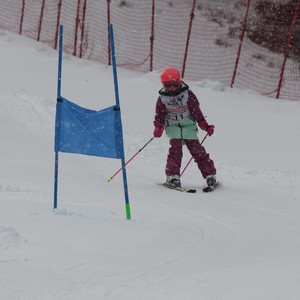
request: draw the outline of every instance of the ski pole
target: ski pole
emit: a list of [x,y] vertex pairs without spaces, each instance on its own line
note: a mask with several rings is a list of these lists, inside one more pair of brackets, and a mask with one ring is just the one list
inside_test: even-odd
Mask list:
[[[193,158],[192,156],[184,168],[180,175],[180,177],[181,177],[189,165]],[[208,134],[206,134],[204,138],[202,140],[200,144],[201,146],[207,137],[208,135]]]
[[[154,138],[153,136],[146,144],[131,157],[125,164],[125,166],[131,161],[146,147]],[[115,174],[110,177],[109,176],[108,182],[112,181],[115,176],[122,170],[122,166]]]

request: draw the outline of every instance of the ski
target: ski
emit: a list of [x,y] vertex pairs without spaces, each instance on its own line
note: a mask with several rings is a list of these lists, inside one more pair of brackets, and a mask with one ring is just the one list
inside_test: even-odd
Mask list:
[[204,187],[202,191],[205,193],[211,192],[215,190],[219,185],[221,183],[217,182],[216,183],[216,184],[212,186],[208,186]]
[[181,187],[175,187],[168,185],[165,183],[158,183],[158,185],[165,187],[169,189],[170,189],[186,193],[195,193],[198,192],[194,189],[190,189]]

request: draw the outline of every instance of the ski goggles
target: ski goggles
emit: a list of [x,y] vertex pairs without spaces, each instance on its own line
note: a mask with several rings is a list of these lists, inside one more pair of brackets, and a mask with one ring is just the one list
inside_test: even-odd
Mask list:
[[164,83],[164,87],[168,89],[168,88],[175,87],[177,88],[178,86],[179,88],[180,82],[176,81],[171,81],[173,82],[168,82]]

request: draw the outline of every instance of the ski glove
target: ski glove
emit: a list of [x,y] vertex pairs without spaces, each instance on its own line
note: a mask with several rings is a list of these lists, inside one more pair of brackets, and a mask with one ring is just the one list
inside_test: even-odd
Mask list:
[[209,136],[213,135],[215,126],[213,125],[208,125],[208,124],[205,119],[203,120],[199,122],[198,121],[198,126],[203,130],[207,132]]
[[214,125],[209,125],[206,129],[207,132],[209,136],[213,135],[215,127]]
[[155,127],[153,134],[154,137],[156,138],[160,138],[162,136],[164,129],[163,127]]

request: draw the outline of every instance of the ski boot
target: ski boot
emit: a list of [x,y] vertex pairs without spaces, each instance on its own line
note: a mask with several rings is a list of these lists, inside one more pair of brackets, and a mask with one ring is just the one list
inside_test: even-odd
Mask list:
[[170,175],[172,176],[167,176],[165,185],[171,187],[175,188],[180,187],[181,187],[181,185],[180,176],[178,175]]

